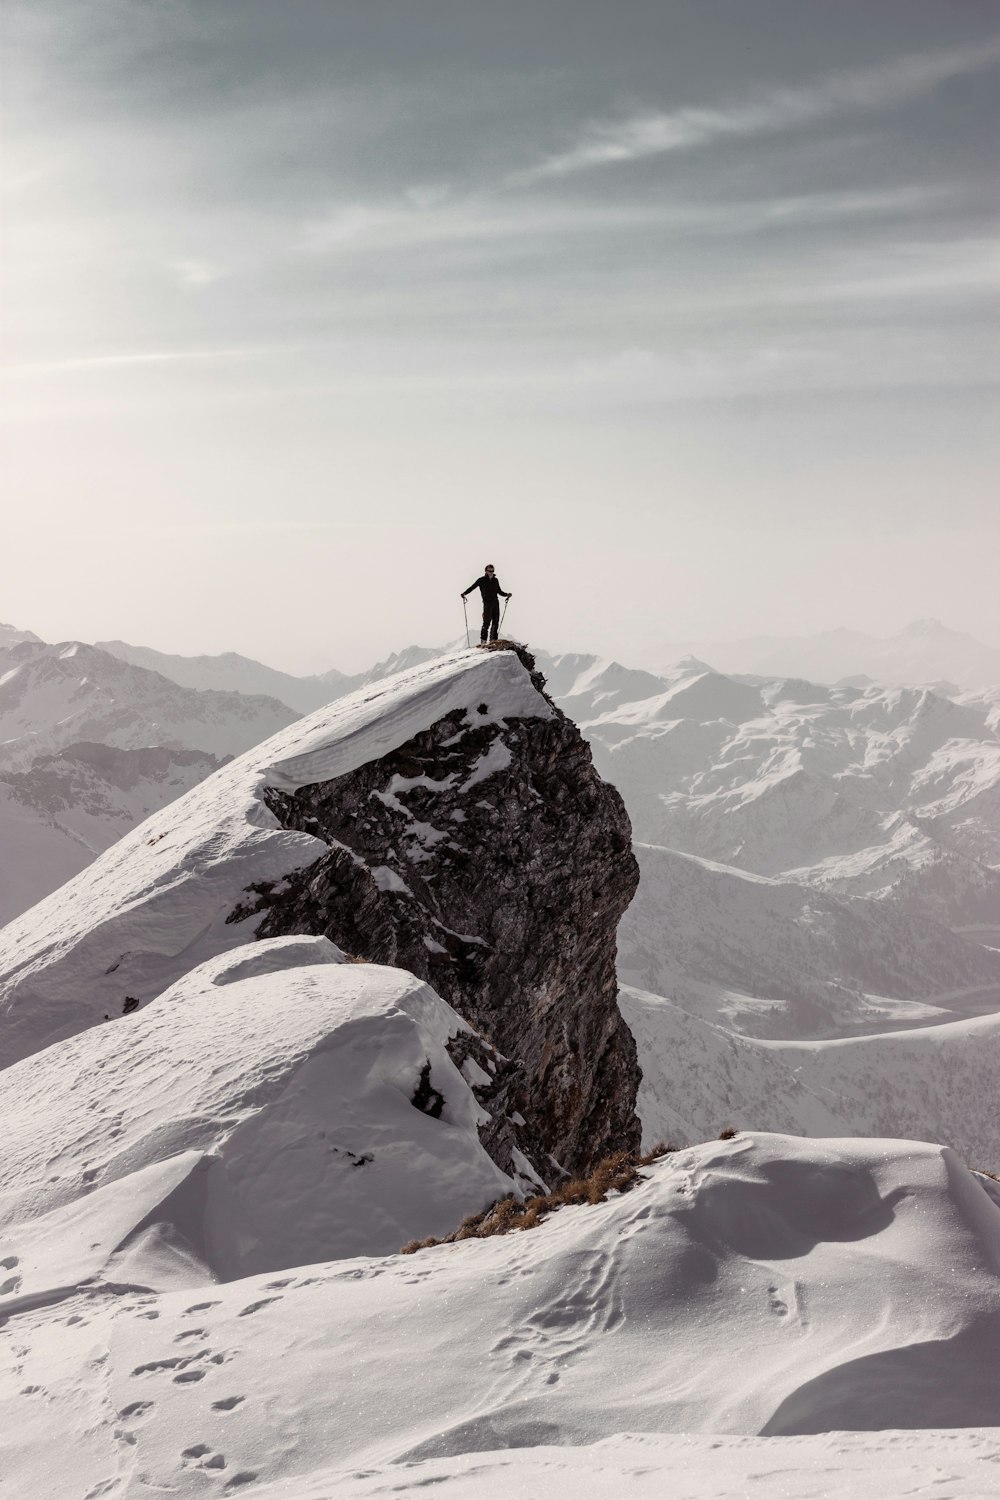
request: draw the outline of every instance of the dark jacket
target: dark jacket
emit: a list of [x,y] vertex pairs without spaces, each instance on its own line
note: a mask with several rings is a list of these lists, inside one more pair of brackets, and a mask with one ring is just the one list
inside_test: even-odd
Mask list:
[[484,574],[464,591],[462,596],[465,597],[476,588],[480,590],[484,605],[496,603],[500,596],[510,597],[509,593],[503,590],[496,575],[490,577]]

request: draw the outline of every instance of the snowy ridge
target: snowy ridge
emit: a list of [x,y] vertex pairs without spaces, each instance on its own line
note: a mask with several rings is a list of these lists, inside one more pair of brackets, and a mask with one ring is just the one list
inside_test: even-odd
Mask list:
[[277,880],[311,863],[327,846],[312,835],[282,829],[260,796],[264,785],[289,789],[343,775],[395,748],[457,708],[474,713],[477,725],[503,721],[504,716],[548,718],[553,712],[514,653],[462,651],[445,656],[339,700],[294,723],[228,765],[124,837],[65,887],[0,931],[0,1064],[5,1065],[122,1010],[127,998],[147,1002],[197,964],[248,940],[248,926],[226,922],[251,883]]
[[[698,1146],[661,1160],[634,1190],[597,1206],[565,1209],[532,1232],[444,1246],[410,1257],[360,1258],[203,1288],[153,1292],[121,1287],[113,1305],[87,1287],[52,1309],[18,1314],[20,1394],[0,1398],[0,1417],[11,1435],[8,1473],[30,1493],[41,1477],[48,1500],[77,1500],[113,1475],[120,1500],[159,1490],[199,1495],[208,1481],[276,1496],[353,1493],[340,1484],[375,1465],[440,1465],[470,1453],[533,1448],[539,1465],[554,1446],[588,1445],[627,1432],[787,1436],[850,1429],[997,1425],[1000,1415],[995,1365],[1000,1319],[1000,1207],[948,1149],[891,1140],[813,1142],[764,1134]],[[396,1493],[428,1469],[393,1468]]]

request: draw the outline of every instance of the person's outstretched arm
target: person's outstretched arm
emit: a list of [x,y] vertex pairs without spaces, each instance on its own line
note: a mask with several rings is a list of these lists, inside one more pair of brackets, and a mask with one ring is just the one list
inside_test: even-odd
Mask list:
[[502,595],[506,598],[512,597],[512,593],[508,591],[504,591],[497,578],[498,593]]
[[473,584],[469,586],[466,590],[462,591],[461,597],[465,598],[478,587],[481,580],[477,579]]

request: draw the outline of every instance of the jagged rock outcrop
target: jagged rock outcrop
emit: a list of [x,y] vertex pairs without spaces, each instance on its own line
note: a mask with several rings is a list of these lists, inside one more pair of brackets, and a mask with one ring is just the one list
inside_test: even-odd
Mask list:
[[[585,1167],[610,1148],[638,1143],[636,1050],[618,1011],[614,963],[616,925],[637,884],[629,822],[618,794],[598,778],[579,732],[548,699],[526,653],[459,650],[367,686],[298,721],[224,767],[119,840],[87,870],[0,932],[0,1067],[113,1018],[122,1026],[198,966],[256,938],[282,934],[330,936],[344,952],[407,969],[428,980],[483,1039],[470,1039],[456,1026],[451,1053],[490,1116],[482,1137],[495,1162],[517,1179],[553,1181],[559,1171]],[[398,1086],[419,1107],[419,1069]],[[447,1090],[431,1069],[428,1098]]]
[[[406,968],[427,981],[517,1067],[506,1066],[494,1056],[460,1058],[492,1120],[483,1137],[505,1170],[515,1149],[525,1150],[543,1176],[553,1174],[549,1156],[565,1170],[585,1169],[612,1148],[638,1146],[639,1128],[634,1109],[639,1074],[634,1043],[617,1007],[615,929],[638,884],[629,820],[620,797],[594,770],[589,749],[573,723],[555,708],[547,718],[490,718],[473,710],[455,709],[396,749],[342,776],[287,791],[265,785],[262,798],[284,828],[314,835],[330,846],[314,863],[279,882],[257,884],[229,920],[257,919],[256,936],[320,933],[359,957]],[[539,693],[545,685],[528,653],[517,650]]]

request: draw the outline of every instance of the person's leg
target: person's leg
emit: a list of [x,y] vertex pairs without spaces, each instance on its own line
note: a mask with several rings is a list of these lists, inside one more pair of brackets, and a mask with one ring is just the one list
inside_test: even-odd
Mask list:
[[490,625],[489,636],[490,640],[494,641],[498,639],[499,616],[499,601],[495,600],[492,604],[490,611]]
[[483,608],[483,613],[481,633],[481,643],[487,642],[489,628],[491,607],[490,603],[484,599]]

